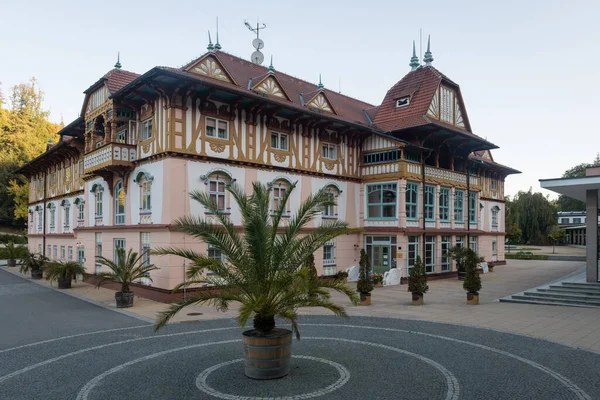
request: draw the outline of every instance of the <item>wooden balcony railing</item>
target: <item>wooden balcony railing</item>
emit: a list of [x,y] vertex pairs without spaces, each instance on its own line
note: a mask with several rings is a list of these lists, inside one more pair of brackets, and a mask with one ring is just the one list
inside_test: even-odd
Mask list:
[[84,156],[84,173],[90,173],[102,169],[110,169],[117,166],[133,167],[133,163],[137,158],[137,150],[135,145],[122,144],[118,143],[110,143],[89,153]]

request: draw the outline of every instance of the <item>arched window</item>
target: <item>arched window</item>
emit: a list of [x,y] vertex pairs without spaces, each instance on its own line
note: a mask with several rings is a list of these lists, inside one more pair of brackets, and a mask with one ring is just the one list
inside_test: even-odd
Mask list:
[[84,220],[84,215],[85,210],[84,201],[82,198],[77,198],[74,202],[74,203],[77,207],[78,208],[77,221],[80,222]]
[[336,186],[338,185],[330,184],[325,186],[322,190],[329,194],[330,201],[336,203],[324,207],[322,214],[323,218],[332,219],[338,219],[337,199],[341,192],[341,190]]
[[141,211],[147,213],[151,212],[151,193],[152,181],[147,178],[148,177],[143,177],[140,181],[141,205]]
[[99,219],[103,217],[103,194],[104,190],[103,186],[98,184],[94,184],[92,187],[91,191],[94,195],[94,204],[95,218]]
[[115,185],[114,194],[114,200],[115,204],[114,208],[115,216],[115,225],[121,225],[125,224],[125,215],[126,209],[125,200],[125,192],[122,181],[120,181]]
[[226,185],[230,184],[236,180],[232,178],[232,176],[228,171],[221,169],[215,169],[210,171],[205,175],[201,176],[202,179],[207,187],[207,192],[210,198],[211,202],[215,204],[219,213],[228,213],[230,209],[230,203],[229,194],[226,190]]
[[[281,178],[273,181],[272,186],[272,212],[275,213],[282,207],[286,197],[289,192],[291,186],[289,180]],[[289,201],[284,211],[284,215],[290,212],[289,207]]]
[[498,226],[498,216],[500,209],[498,206],[494,206],[491,210],[491,220],[492,228],[497,228]]
[[51,229],[55,228],[56,222],[56,207],[54,203],[50,203],[48,206],[48,208],[50,211],[50,217],[49,226]]
[[71,204],[68,200],[64,200],[60,203],[63,208],[64,212],[64,220],[63,227],[67,229],[70,227]]

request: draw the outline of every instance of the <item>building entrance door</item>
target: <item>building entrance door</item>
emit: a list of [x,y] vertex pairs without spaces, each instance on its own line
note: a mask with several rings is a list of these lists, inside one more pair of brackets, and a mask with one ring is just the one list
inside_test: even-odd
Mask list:
[[394,256],[394,252],[396,244],[396,236],[365,236],[367,254],[371,262],[372,272],[375,273],[379,273],[383,274],[391,268],[395,268],[396,264]]

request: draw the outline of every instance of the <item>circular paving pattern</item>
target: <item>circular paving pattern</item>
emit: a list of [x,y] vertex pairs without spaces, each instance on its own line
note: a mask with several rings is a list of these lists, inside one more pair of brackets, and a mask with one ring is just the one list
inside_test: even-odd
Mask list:
[[157,333],[153,333],[151,326],[109,330],[60,338],[13,348],[0,348],[0,399],[56,399],[75,398],[79,400],[121,399],[220,399],[239,400],[272,399],[284,400],[323,399],[534,399],[600,399],[600,354],[576,349],[542,340],[483,329],[419,321],[357,317],[346,319],[324,316],[304,316],[299,320],[303,340],[294,341],[291,373],[286,377],[271,381],[258,381],[246,378],[243,373],[241,331],[231,319],[169,325]]

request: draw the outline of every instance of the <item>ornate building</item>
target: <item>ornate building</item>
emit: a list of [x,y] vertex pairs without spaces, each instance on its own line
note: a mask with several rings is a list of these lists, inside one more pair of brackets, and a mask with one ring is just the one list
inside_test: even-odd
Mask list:
[[[327,276],[357,263],[361,247],[366,249],[377,272],[399,267],[405,276],[419,254],[430,274],[452,275],[455,267],[445,253],[454,244],[469,245],[489,261],[504,261],[504,177],[519,172],[495,162],[490,150],[498,147],[473,133],[459,86],[432,66],[431,52],[425,54],[426,65],[420,65],[413,50],[412,69],[388,91],[380,105],[371,105],[280,72],[272,66],[266,68],[210,47],[208,52],[181,68],[156,67],[141,75],[120,70],[120,64],[87,89],[80,117],[60,131],[61,140],[19,171],[30,179],[29,217],[28,232],[30,249],[55,259],[81,261],[89,273],[99,272],[94,255],[112,256],[117,247],[132,248],[139,252],[158,246],[185,246],[207,252],[212,257],[222,257],[217,251],[169,228],[178,216],[190,214],[213,218],[188,195],[192,190],[207,191],[236,225],[242,221],[224,186],[233,180],[249,189],[254,180],[272,184],[274,208],[292,182],[297,182],[296,194],[288,202],[291,213],[307,195],[322,189],[332,192],[337,205],[324,210],[314,226],[327,219],[343,219],[363,232],[337,238],[315,255],[318,270]],[[145,257],[161,268],[153,272],[154,286],[169,289],[184,280],[184,260],[173,257]]]

